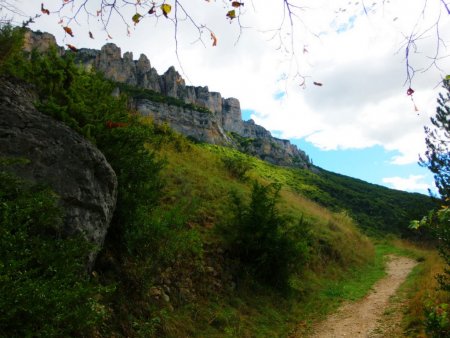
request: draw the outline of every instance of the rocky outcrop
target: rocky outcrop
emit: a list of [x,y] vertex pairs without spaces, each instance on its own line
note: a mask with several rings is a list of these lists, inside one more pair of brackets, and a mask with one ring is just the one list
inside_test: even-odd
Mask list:
[[103,242],[114,211],[117,194],[117,177],[101,152],[93,145],[67,126],[36,110],[33,104],[35,98],[30,90],[23,84],[0,78],[0,157],[16,157],[29,159],[31,164],[14,168],[14,173],[30,181],[49,185],[60,197],[60,203],[65,212],[64,223],[64,230],[67,235],[80,233],[98,248],[89,254],[89,264],[93,263],[97,251],[101,246]]
[[145,116],[152,117],[154,121],[161,123],[166,123],[170,125],[172,129],[182,134],[193,138],[200,141],[216,144],[225,145],[232,143],[232,139],[228,136],[215,116],[211,113],[200,112],[196,110],[181,107],[164,103],[160,103],[145,99],[140,99],[135,101],[135,109]]
[[24,37],[24,44],[23,48],[26,52],[30,52],[35,48],[37,52],[42,53],[47,51],[51,48],[55,48],[60,55],[64,55],[64,48],[57,45],[55,37],[51,34],[43,32],[34,32],[30,30],[26,30]]
[[[151,116],[158,122],[167,122],[175,130],[188,136],[210,143],[235,146],[244,151],[278,165],[291,165],[299,167],[310,167],[310,161],[306,154],[286,140],[280,140],[272,137],[269,131],[251,121],[243,121],[239,101],[234,98],[223,98],[219,92],[210,92],[207,86],[186,86],[184,78],[171,66],[164,74],[159,75],[146,56],[141,54],[138,60],[134,60],[132,52],[125,52],[122,57],[121,49],[114,44],[108,43],[99,50],[79,49],[75,56],[77,61],[87,68],[94,68],[103,73],[111,80],[160,93],[166,96],[177,98],[183,102],[202,108],[199,111],[139,98],[134,101],[135,108],[143,114]],[[251,142],[254,146],[245,150],[229,137],[229,133],[235,133],[237,136],[260,140]],[[211,114],[203,113],[206,108]]]

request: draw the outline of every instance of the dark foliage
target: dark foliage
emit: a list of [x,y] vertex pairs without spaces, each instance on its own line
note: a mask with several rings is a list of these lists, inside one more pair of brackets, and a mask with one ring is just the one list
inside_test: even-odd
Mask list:
[[425,155],[426,159],[421,158],[420,163],[422,166],[426,167],[434,174],[435,184],[441,196],[445,201],[446,205],[450,204],[447,201],[450,197],[450,135],[450,82],[446,79],[443,86],[446,91],[445,94],[439,93],[439,97],[437,100],[438,105],[435,116],[430,118],[433,128],[428,127],[424,127],[426,136],[425,140],[427,148]]
[[411,193],[387,188],[342,175],[319,169],[319,173],[305,173],[298,178],[303,180],[308,184],[312,185],[317,189],[300,192],[315,201],[334,211],[347,210],[349,213],[366,232],[373,235],[381,235],[390,233],[413,239],[418,237],[424,238],[409,228],[409,221],[420,218],[430,210],[437,206],[437,200],[418,193]]
[[58,197],[48,188],[24,181],[0,168],[0,337],[61,337],[90,335],[106,316],[106,308],[99,303],[107,289],[99,286],[95,281],[89,280],[85,267],[86,259],[90,246],[82,237],[65,238],[61,225],[61,211],[57,205]]
[[225,228],[225,237],[231,256],[236,258],[247,272],[257,277],[261,282],[282,290],[286,290],[289,284],[289,280],[294,264],[297,268],[305,255],[306,244],[301,247],[301,242],[295,242],[286,231],[288,220],[279,213],[276,206],[279,196],[280,186],[275,184],[264,186],[255,182],[252,189],[251,200],[248,204],[242,202],[241,198],[234,194],[232,196],[235,209],[232,223]]

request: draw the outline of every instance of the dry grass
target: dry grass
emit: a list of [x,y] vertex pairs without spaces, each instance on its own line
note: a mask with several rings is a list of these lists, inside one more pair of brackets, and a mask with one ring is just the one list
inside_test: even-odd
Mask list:
[[405,252],[420,262],[410,275],[400,291],[401,297],[405,299],[403,325],[405,335],[409,337],[426,337],[423,322],[425,318],[424,310],[425,306],[429,306],[432,304],[448,303],[450,300],[448,293],[438,290],[438,284],[435,278],[437,274],[442,273],[445,265],[443,260],[435,249],[429,245],[422,245],[402,240],[393,240],[392,242],[396,247]]

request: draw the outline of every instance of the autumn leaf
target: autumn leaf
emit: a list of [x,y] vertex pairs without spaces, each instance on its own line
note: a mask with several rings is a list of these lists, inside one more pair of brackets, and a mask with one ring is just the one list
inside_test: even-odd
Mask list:
[[154,4],[152,7],[148,12],[148,14],[152,15],[153,14],[156,12]]
[[169,13],[170,13],[171,9],[171,5],[167,4],[162,4],[160,7],[162,11],[164,16],[167,18]]
[[243,5],[245,4],[237,1],[233,1],[232,4],[233,7],[238,8],[241,6],[245,6]]
[[212,38],[213,42],[212,46],[217,46],[217,42],[218,40],[214,33],[212,31],[210,34],[211,36],[211,40]]
[[74,37],[73,32],[71,28],[67,26],[64,26],[63,28],[65,32],[71,36],[72,37]]
[[60,19],[58,22],[58,24],[62,24],[64,22],[63,19]]
[[415,92],[412,88],[408,88],[407,93],[408,96],[410,96]]
[[78,52],[78,49],[74,46],[70,44],[66,44],[69,49],[74,52]]
[[226,17],[227,17],[231,20],[235,19],[236,18],[236,14],[235,10],[231,10],[227,12]]
[[93,35],[91,31],[89,31],[89,37],[92,39],[94,39]]
[[450,81],[450,75],[447,75],[445,78],[445,80]]
[[319,82],[313,82],[314,85],[319,86],[323,86],[323,84]]
[[97,17],[98,16],[101,14],[102,10],[97,10],[96,13]]
[[137,13],[133,15],[132,20],[136,26],[137,23],[138,24],[142,16],[141,14]]
[[50,15],[50,11],[48,9],[44,8],[44,4],[42,2],[41,5],[41,12],[44,14]]

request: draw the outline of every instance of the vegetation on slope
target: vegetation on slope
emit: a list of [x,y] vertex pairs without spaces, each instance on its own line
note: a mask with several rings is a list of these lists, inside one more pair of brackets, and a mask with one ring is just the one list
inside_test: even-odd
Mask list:
[[[55,272],[51,277],[63,286],[67,278],[74,284],[83,287],[82,305],[95,304],[100,311],[83,311],[83,321],[69,318],[71,304],[62,293],[54,295],[63,307],[53,309],[68,320],[67,329],[80,328],[79,335],[90,336],[142,337],[161,336],[223,337],[288,336],[299,319],[306,323],[332,309],[344,299],[361,297],[381,274],[382,260],[375,256],[373,245],[358,229],[357,224],[350,215],[358,209],[363,216],[365,208],[350,208],[360,195],[351,193],[349,185],[353,183],[364,191],[368,187],[346,178],[343,184],[311,171],[279,168],[231,149],[204,144],[195,144],[170,130],[166,125],[157,125],[126,110],[126,97],[114,98],[110,95],[115,86],[98,75],[78,69],[70,58],[62,59],[53,54],[24,56],[17,50],[10,49],[2,62],[0,72],[22,78],[35,86],[39,96],[38,106],[40,110],[61,120],[96,143],[103,152],[118,176],[119,194],[116,210],[110,229],[91,276],[66,273],[67,266],[51,265]],[[5,289],[17,286],[16,294],[22,294],[22,286],[12,278],[3,278],[21,272],[20,267],[7,265],[16,259],[13,253],[1,267],[0,278]],[[37,336],[59,336],[71,333],[57,331],[58,323],[51,320],[44,331],[39,324],[39,312],[30,311],[28,321]],[[18,336],[20,321],[11,321],[0,328],[0,334],[7,336]],[[69,252],[75,268],[84,262],[83,252]],[[349,292],[345,286],[359,280],[368,275],[358,292]],[[26,299],[9,305],[12,312],[30,307]],[[32,283],[47,283],[48,275],[39,273],[29,277]],[[41,241],[32,230],[25,228],[24,241]],[[50,246],[43,246],[44,254],[60,255]],[[341,197],[347,202],[333,203],[341,190],[347,192]],[[387,188],[379,197],[381,205],[390,192]],[[15,38],[15,32],[4,28],[2,34]],[[30,261],[36,252],[29,250],[23,253]],[[20,203],[19,198],[9,202],[16,210]],[[23,183],[16,180],[12,189],[20,190]],[[118,128],[109,128],[108,120],[117,123]],[[330,211],[312,200],[334,209]],[[412,195],[403,193],[402,198],[406,200]],[[8,236],[4,246],[12,245]],[[5,218],[2,210],[2,230]]]

